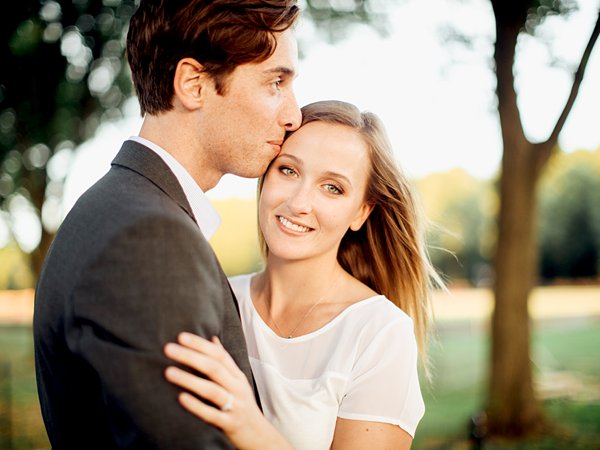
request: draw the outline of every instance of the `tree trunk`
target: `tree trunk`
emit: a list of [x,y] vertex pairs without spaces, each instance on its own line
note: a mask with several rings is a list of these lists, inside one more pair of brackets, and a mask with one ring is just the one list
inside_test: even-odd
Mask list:
[[541,405],[535,394],[530,351],[530,319],[528,311],[528,298],[536,279],[537,255],[536,221],[537,217],[536,186],[541,172],[556,145],[558,137],[576,99],[592,49],[600,33],[600,13],[574,77],[571,92],[563,110],[549,138],[544,142],[533,144],[525,138],[519,113],[514,85],[513,66],[518,35],[525,21],[529,2],[506,3],[501,0],[492,0],[496,24],[496,38],[494,58],[496,66],[498,107],[503,143],[503,156],[500,183],[500,210],[498,224],[498,237],[495,262],[496,275],[494,288],[495,306],[492,316],[492,331],[491,366],[487,406],[488,432],[493,435],[518,436],[535,433],[546,428],[548,424]]
[[495,306],[492,318],[492,334],[491,367],[488,410],[488,427],[491,434],[517,436],[539,431],[545,424],[544,413],[534,393],[530,348],[530,320],[528,312],[528,298],[535,279],[536,257],[535,219],[536,215],[535,187],[537,179],[533,150],[527,142],[519,146],[504,149],[500,195],[501,200],[496,257]]
[[500,210],[498,224],[498,237],[495,264],[495,306],[492,316],[492,329],[491,368],[487,410],[488,430],[492,435],[517,436],[537,431],[545,422],[542,410],[534,392],[530,351],[530,321],[528,311],[528,297],[534,282],[536,262],[535,217],[535,189],[539,171],[535,150],[525,137],[519,113],[514,85],[513,68],[517,38],[525,19],[526,7],[520,13],[496,8],[496,40],[494,57],[496,65],[498,106],[503,142],[503,156],[500,183]]

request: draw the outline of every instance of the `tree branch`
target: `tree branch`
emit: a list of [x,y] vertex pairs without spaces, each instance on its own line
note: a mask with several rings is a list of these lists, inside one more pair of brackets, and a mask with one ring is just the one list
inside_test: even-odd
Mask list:
[[553,148],[556,144],[560,133],[573,106],[578,94],[579,90],[587,65],[588,61],[600,32],[600,12],[599,10],[597,21],[581,59],[578,69],[575,73],[573,83],[569,97],[561,114],[549,138],[542,145],[547,148]]

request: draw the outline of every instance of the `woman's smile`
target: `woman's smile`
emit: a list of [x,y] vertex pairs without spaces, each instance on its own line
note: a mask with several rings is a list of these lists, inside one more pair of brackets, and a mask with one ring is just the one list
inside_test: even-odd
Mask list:
[[287,218],[281,215],[276,215],[279,222],[286,230],[293,231],[299,233],[306,233],[314,230],[315,229],[302,225],[293,222]]

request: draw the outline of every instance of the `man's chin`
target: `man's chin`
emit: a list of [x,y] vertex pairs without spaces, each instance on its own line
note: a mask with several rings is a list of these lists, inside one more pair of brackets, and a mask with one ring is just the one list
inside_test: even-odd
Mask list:
[[261,166],[257,165],[253,167],[246,167],[232,174],[244,178],[258,178],[264,175],[268,168],[270,163],[270,160]]

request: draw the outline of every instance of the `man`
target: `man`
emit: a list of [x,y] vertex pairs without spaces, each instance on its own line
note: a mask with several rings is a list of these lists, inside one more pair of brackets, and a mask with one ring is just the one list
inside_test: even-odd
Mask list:
[[[43,416],[53,448],[210,449],[232,448],[221,431],[189,415],[177,402],[177,390],[163,379],[167,361],[161,350],[182,331],[190,331],[208,338],[216,334],[251,381],[251,374],[235,302],[228,283],[207,241],[217,228],[219,220],[202,192],[214,187],[225,172],[247,177],[259,176],[278,153],[285,133],[300,126],[300,113],[292,89],[298,51],[290,29],[299,14],[294,0],[143,0],[131,21],[126,48],[144,121],[139,135],[125,142],[107,175],[82,196],[64,221],[49,252],[36,291],[34,330],[38,387]],[[236,407],[231,398],[219,407]]]

